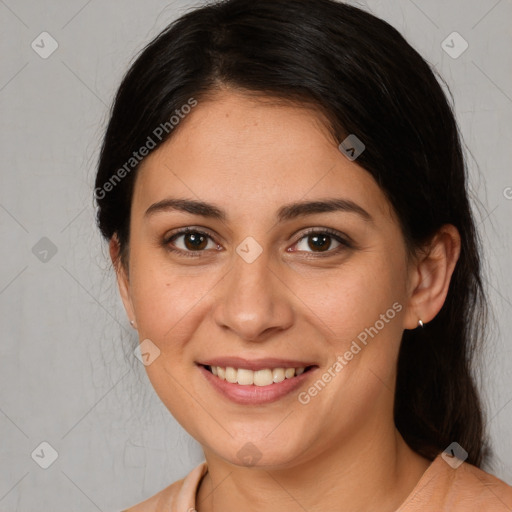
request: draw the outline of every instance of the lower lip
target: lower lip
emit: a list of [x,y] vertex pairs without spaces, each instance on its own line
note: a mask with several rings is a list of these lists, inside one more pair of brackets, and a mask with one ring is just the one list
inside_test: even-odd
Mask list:
[[270,403],[278,400],[292,392],[302,385],[304,382],[316,368],[311,368],[310,370],[292,378],[286,379],[279,383],[274,383],[266,386],[244,385],[229,382],[221,379],[214,375],[203,366],[198,365],[199,369],[210,384],[220,393],[232,401],[239,404],[245,405]]

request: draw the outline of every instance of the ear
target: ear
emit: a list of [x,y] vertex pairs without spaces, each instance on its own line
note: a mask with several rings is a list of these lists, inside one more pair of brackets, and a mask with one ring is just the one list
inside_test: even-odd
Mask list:
[[409,291],[409,298],[404,319],[404,329],[415,329],[420,319],[425,324],[433,319],[441,309],[446,299],[452,275],[459,257],[461,248],[461,242],[460,235],[455,226],[448,224],[441,227],[430,241],[418,254],[410,268]]
[[119,291],[123,302],[126,313],[130,322],[133,321],[132,325],[135,329],[137,328],[133,304],[131,298],[129,279],[127,269],[121,260],[120,253],[120,244],[116,233],[114,234],[110,240],[109,245],[109,249],[110,255],[116,274]]

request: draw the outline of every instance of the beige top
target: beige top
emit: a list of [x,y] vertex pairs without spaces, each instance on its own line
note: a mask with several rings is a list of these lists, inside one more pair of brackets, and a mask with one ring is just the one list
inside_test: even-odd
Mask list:
[[[512,512],[512,487],[496,477],[476,467],[465,462],[455,469],[445,461],[440,453],[426,470],[414,488],[396,512]],[[156,495],[124,512],[195,512],[196,494],[200,481],[207,471],[207,463],[203,462],[195,468],[184,478],[175,482]]]

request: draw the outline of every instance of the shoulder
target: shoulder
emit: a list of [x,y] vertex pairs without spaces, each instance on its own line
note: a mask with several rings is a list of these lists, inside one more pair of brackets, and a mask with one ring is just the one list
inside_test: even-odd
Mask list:
[[120,512],[151,512],[161,510],[161,505],[167,505],[172,502],[179,493],[185,479],[183,478],[173,483],[149,498],[129,508]]
[[[509,511],[512,510],[512,487],[502,480],[491,474],[470,464],[464,463],[455,471],[455,475],[453,489],[460,497],[480,504],[481,506],[494,504],[496,508],[489,508],[485,510],[496,510],[497,511],[505,510]],[[459,469],[463,470],[459,472]]]
[[439,454],[424,474],[411,494],[399,509],[400,512],[412,511],[433,510],[456,512],[474,512],[484,510],[488,512],[510,512],[512,508],[512,487],[495,476],[475,466],[465,462],[451,465],[443,459],[442,454]]
[[159,512],[162,510],[187,510],[192,509],[195,505],[195,497],[199,483],[207,470],[206,461],[197,466],[185,477],[171,484],[151,497],[121,512]]

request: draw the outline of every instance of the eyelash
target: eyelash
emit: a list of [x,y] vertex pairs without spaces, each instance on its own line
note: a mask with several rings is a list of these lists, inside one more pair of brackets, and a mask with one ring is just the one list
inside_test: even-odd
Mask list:
[[[348,248],[352,248],[353,244],[346,239],[338,232],[329,228],[318,229],[312,228],[303,233],[302,235],[293,245],[299,243],[302,239],[312,235],[329,235],[342,245],[332,250],[329,250],[323,253],[305,252],[308,254],[313,254],[313,256],[304,256],[307,258],[311,257],[314,258],[330,256],[337,254],[343,250]],[[211,235],[199,229],[191,228],[188,227],[165,237],[163,241],[163,245],[169,252],[178,254],[187,257],[200,257],[206,250],[196,251],[185,251],[171,246],[171,240],[172,241],[180,236],[190,233],[198,234],[209,238],[215,242],[215,241]]]

